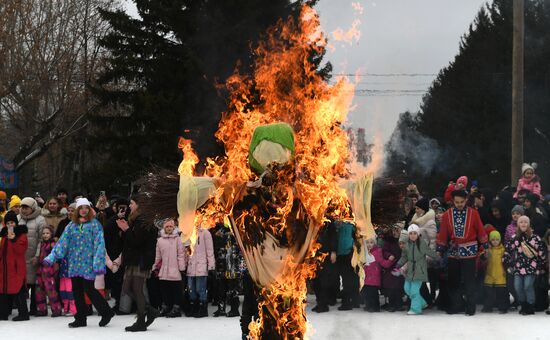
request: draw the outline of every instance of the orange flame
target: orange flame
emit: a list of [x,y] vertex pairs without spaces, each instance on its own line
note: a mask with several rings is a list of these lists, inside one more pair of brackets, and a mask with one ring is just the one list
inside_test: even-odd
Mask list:
[[[345,191],[339,187],[338,180],[349,177],[350,157],[347,133],[342,127],[353,100],[354,85],[345,78],[338,79],[334,85],[330,85],[320,72],[313,55],[323,55],[327,47],[326,37],[320,28],[319,16],[311,7],[304,5],[299,20],[288,18],[268,30],[266,37],[254,51],[255,57],[254,73],[250,78],[237,72],[225,81],[229,94],[229,109],[222,116],[216,136],[225,145],[225,157],[207,161],[206,175],[213,177],[223,176],[223,181],[229,183],[243,183],[257,178],[248,165],[249,146],[255,128],[261,125],[283,122],[288,123],[294,129],[295,149],[293,176],[286,176],[275,189],[280,198],[274,214],[266,220],[250,211],[234,219],[237,229],[246,233],[249,229],[246,220],[261,226],[274,236],[294,233],[287,220],[293,208],[292,201],[297,198],[305,211],[309,238],[303,246],[304,251],[290,252],[284,258],[279,276],[267,286],[262,287],[259,305],[259,319],[249,325],[251,338],[260,339],[265,328],[275,328],[282,339],[301,339],[305,337],[308,327],[305,317],[306,281],[314,276],[322,256],[316,255],[319,245],[316,241],[316,236],[326,220],[325,215],[329,204],[337,205],[338,211],[346,211],[347,200]],[[179,144],[185,155],[179,169],[180,174],[191,174],[199,159],[191,150],[189,141],[182,139]],[[210,220],[220,215],[221,196],[229,194],[222,189],[218,189],[212,204],[202,207],[196,218]],[[356,29],[359,24],[357,19],[350,31],[335,34],[345,39],[359,39],[360,35]],[[237,194],[230,192],[233,197]]]
[[345,31],[341,28],[339,28],[332,32],[332,35],[335,40],[345,42],[351,45],[354,41],[357,42],[359,41],[361,37],[361,33],[359,29],[358,28],[361,23],[362,22],[358,19],[357,19],[353,21],[352,26],[349,30]]
[[183,154],[183,159],[178,168],[178,172],[180,176],[193,176],[195,167],[198,163],[199,159],[197,155],[194,151],[192,147],[192,141],[184,138],[180,137],[178,145],[178,148],[182,150]]

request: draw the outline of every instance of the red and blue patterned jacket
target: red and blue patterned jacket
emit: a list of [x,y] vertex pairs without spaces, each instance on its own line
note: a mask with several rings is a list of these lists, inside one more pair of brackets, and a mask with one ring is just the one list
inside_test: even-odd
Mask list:
[[478,212],[474,208],[467,207],[461,211],[455,208],[451,208],[445,212],[441,219],[440,229],[437,238],[437,251],[443,253],[449,249],[449,258],[460,259],[476,258],[480,250],[480,245],[487,248],[487,244],[488,238]]

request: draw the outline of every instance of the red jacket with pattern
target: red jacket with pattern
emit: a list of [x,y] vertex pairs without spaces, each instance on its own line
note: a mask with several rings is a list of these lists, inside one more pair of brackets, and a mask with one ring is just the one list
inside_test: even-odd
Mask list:
[[462,259],[475,258],[479,252],[479,245],[486,246],[488,238],[479,214],[475,209],[468,207],[461,211],[455,208],[451,208],[445,212],[441,219],[439,234],[437,236],[437,251],[442,253],[449,249],[449,258]]

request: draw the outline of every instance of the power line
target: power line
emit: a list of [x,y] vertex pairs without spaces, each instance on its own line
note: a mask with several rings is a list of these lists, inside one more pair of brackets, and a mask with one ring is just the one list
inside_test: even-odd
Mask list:
[[348,73],[333,73],[333,75],[338,76],[342,76],[353,77],[357,76],[374,77],[432,77],[437,76],[437,74],[429,73],[354,73],[356,74]]

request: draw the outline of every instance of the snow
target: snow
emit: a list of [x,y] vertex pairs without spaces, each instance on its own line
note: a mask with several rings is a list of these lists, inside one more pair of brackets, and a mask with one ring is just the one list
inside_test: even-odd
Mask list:
[[[379,339],[388,340],[396,339],[405,340],[411,339],[426,340],[462,339],[543,340],[550,338],[550,331],[547,326],[550,318],[542,312],[532,316],[520,316],[515,310],[504,315],[479,313],[471,317],[463,315],[448,315],[436,310],[427,310],[424,315],[409,316],[404,312],[395,312],[368,313],[360,309],[349,311],[338,311],[332,306],[330,312],[321,314],[311,312],[309,305],[307,314],[314,330],[310,335],[311,340],[331,340],[338,339],[347,340],[364,339],[375,340]],[[123,328],[134,322],[134,316],[116,316],[106,328],[98,328],[99,316],[88,317],[88,328],[70,329],[66,326],[73,319],[69,317],[52,318],[48,317],[34,318],[27,322],[0,321],[0,338],[12,340],[35,339],[61,339],[96,340],[100,337],[108,340],[129,339],[135,340],[144,339],[240,339],[239,318],[213,317],[198,319],[184,317],[173,319],[159,318],[149,328],[147,332],[139,333],[126,333]],[[210,307],[210,314],[214,311],[214,307]]]

